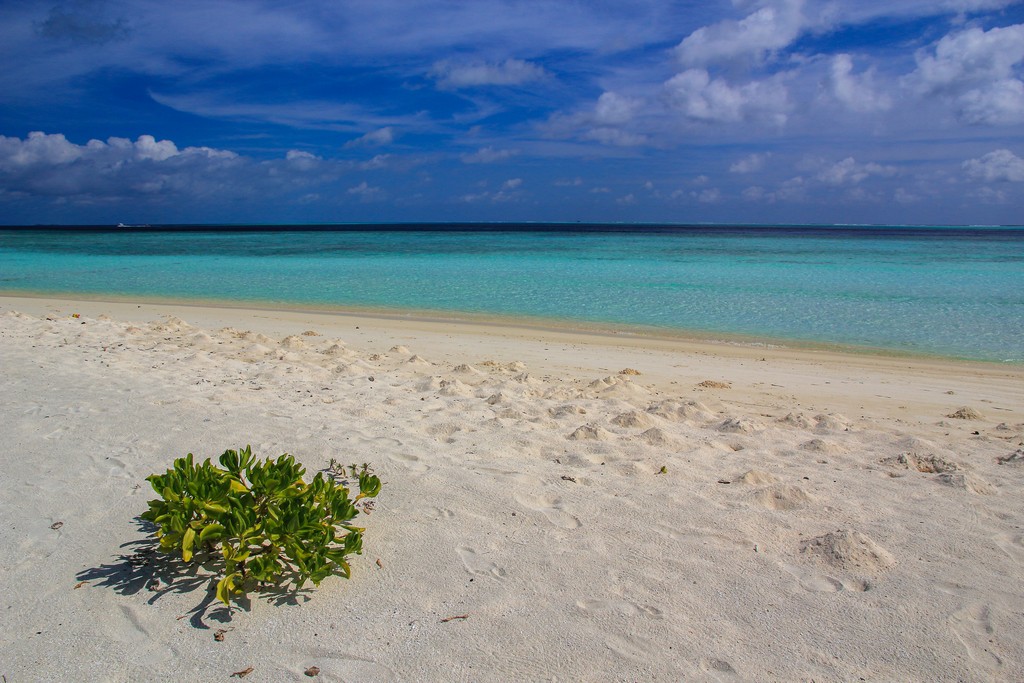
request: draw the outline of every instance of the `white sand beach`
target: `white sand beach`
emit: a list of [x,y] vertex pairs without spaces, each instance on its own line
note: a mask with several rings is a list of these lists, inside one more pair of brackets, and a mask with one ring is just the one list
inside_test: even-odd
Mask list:
[[[0,521],[0,672],[7,681],[225,681],[251,667],[249,681],[1022,681],[1024,670],[1024,367],[1001,365],[392,317],[140,303],[2,297],[0,301]],[[187,453],[213,458],[248,443],[260,458],[292,453],[313,474],[331,461],[370,464],[386,483],[365,525],[364,553],[352,559],[352,579],[334,577],[294,594],[253,595],[247,606],[229,611],[213,600],[211,575],[155,556],[138,517],[154,494],[145,479]]]

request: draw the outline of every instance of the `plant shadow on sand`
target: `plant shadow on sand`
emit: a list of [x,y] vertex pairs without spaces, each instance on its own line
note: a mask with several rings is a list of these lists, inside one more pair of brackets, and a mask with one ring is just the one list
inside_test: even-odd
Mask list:
[[[251,601],[248,596],[241,596],[228,607],[217,601],[215,591],[217,581],[223,572],[219,553],[197,554],[192,563],[184,563],[179,554],[159,551],[159,542],[155,537],[156,526],[140,518],[135,518],[137,530],[148,535],[143,538],[124,543],[120,547],[124,552],[112,562],[80,571],[75,577],[96,586],[111,588],[122,595],[131,596],[147,590],[153,594],[146,602],[153,604],[169,593],[183,594],[201,591],[204,597],[197,605],[186,612],[194,629],[209,629],[206,619],[221,623],[230,623],[233,609],[251,610]],[[261,586],[256,590],[275,606],[296,605],[310,600],[311,589],[306,588],[289,589],[283,586]]]

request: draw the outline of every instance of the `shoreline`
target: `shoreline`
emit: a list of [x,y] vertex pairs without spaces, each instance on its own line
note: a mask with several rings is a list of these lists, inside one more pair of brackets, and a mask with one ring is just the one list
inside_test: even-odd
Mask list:
[[[280,338],[313,329],[327,336],[340,338],[364,354],[382,354],[395,345],[405,345],[431,360],[454,365],[466,362],[466,349],[473,349],[480,358],[496,357],[504,362],[520,361],[542,376],[592,377],[631,367],[644,372],[644,381],[663,391],[677,391],[705,380],[729,382],[735,388],[734,395],[749,404],[779,403],[799,394],[799,403],[880,419],[912,413],[906,405],[908,397],[932,410],[956,410],[956,401],[994,401],[1018,405],[1024,422],[1024,365],[958,359],[844,352],[825,348],[804,348],[780,345],[760,346],[690,338],[665,338],[473,321],[283,308],[205,305],[199,302],[115,301],[84,298],[16,297],[0,295],[0,311],[14,310],[35,315],[108,315],[119,320],[150,321],[172,316],[203,329],[237,328]],[[620,358],[622,367],[613,367],[608,358]],[[897,392],[887,388],[894,384],[902,388]]]
[[422,309],[398,309],[371,307],[325,305],[262,301],[239,301],[216,299],[184,299],[172,297],[123,296],[106,294],[78,294],[62,292],[25,292],[0,288],[0,300],[43,300],[91,303],[182,307],[188,309],[213,309],[289,313],[427,324],[486,327],[498,330],[539,332],[543,334],[563,334],[612,339],[636,339],[640,342],[690,344],[759,349],[784,349],[799,353],[825,353],[845,356],[1003,367],[1024,367],[1024,359],[990,360],[926,352],[851,344],[699,330],[688,330],[606,322]]

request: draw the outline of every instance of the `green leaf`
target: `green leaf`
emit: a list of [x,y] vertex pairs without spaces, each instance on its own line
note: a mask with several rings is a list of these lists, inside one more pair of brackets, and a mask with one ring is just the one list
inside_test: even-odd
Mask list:
[[225,534],[225,527],[219,524],[214,523],[206,526],[199,534],[199,539],[201,543],[219,541]]
[[236,571],[225,576],[218,582],[216,590],[216,598],[226,605],[230,606],[230,598],[231,594],[240,592],[235,586],[235,582],[241,575]]
[[194,529],[190,527],[185,530],[182,540],[182,560],[187,563],[191,561],[193,554],[192,549],[195,541],[196,533]]

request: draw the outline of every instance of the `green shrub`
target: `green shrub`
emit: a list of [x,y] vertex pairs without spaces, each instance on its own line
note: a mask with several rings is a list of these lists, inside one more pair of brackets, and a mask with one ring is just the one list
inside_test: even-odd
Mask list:
[[255,460],[248,445],[243,451],[228,450],[218,459],[222,467],[211,464],[210,459],[196,466],[191,453],[174,461],[173,468],[147,478],[161,498],[149,501],[149,510],[140,516],[158,526],[156,533],[162,550],[180,554],[186,564],[201,552],[206,560],[223,561],[223,575],[217,584],[216,597],[229,606],[231,595],[245,594],[255,583],[279,585],[292,580],[298,589],[309,579],[316,585],[334,572],[349,578],[351,569],[345,558],[351,553],[361,554],[363,529],[349,524],[360,512],[356,505],[360,499],[376,497],[382,484],[367,466],[352,469],[353,478],[358,477],[360,493],[350,501],[348,488],[319,472],[308,485],[302,478],[306,470],[288,454],[261,462]]

